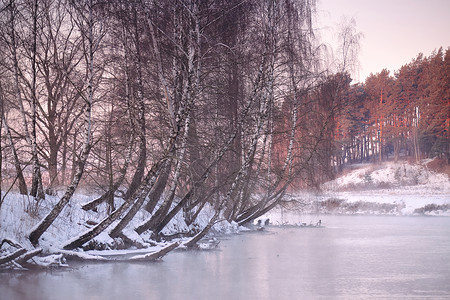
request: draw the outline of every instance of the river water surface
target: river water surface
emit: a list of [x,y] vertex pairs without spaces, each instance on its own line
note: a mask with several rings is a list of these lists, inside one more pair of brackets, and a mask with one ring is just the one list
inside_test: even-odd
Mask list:
[[217,250],[203,251],[177,251],[170,253],[160,262],[146,263],[103,263],[74,265],[72,270],[58,270],[42,272],[0,273],[0,299],[221,299],[361,299],[374,298],[379,299],[408,298],[450,299],[450,218],[446,217],[323,216],[322,221],[325,228],[270,227],[261,232],[251,232],[224,237]]

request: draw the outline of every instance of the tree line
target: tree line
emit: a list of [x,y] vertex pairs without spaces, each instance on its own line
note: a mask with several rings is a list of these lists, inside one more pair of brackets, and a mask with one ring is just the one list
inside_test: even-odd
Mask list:
[[378,73],[372,74],[363,83],[345,87],[345,99],[351,104],[346,106],[336,118],[334,133],[333,162],[335,166],[341,166],[347,163],[371,161],[378,162],[392,159],[396,161],[400,158],[410,158],[417,162],[421,159],[437,157],[450,162],[450,48],[445,49],[441,48],[426,57],[421,53],[409,63],[404,65],[393,75],[385,69]]

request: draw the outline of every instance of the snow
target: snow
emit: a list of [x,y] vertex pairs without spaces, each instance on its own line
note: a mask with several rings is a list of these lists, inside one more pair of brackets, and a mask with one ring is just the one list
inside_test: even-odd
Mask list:
[[[110,237],[108,232],[117,222],[113,223],[109,228],[89,242],[104,250],[76,251],[68,251],[62,250],[63,246],[90,229],[107,216],[106,204],[99,205],[97,212],[83,210],[80,206],[99,195],[75,194],[71,201],[64,209],[60,215],[42,236],[39,240],[39,245],[45,254],[56,255],[62,254],[73,259],[96,260],[103,260],[107,257],[119,256],[128,257],[138,254],[147,255],[159,250],[167,244],[151,241],[151,232],[146,232],[139,236],[133,229],[149,217],[148,213],[144,211],[139,212],[132,222],[123,230],[123,234],[139,248],[133,247],[129,249],[120,249],[121,245],[118,240]],[[31,214],[27,213],[34,204],[33,197],[24,196],[11,192],[7,196],[0,210],[0,240],[7,238],[11,240],[16,240],[18,244],[27,249],[34,249],[28,239],[29,234],[58,200],[58,196],[48,196],[40,205],[39,214]],[[163,230],[164,234],[169,235],[180,232],[187,232],[193,229],[202,229],[214,214],[211,207],[205,205],[196,222],[189,226],[184,222],[182,210]],[[228,234],[238,232],[240,227],[235,223],[221,221],[213,226],[212,233]],[[34,261],[40,265],[49,265],[58,263],[57,257],[49,257],[47,261]],[[116,205],[120,205],[122,200],[118,199]],[[60,265],[64,265],[63,261],[59,261]]]
[[[149,253],[149,249],[145,248],[141,248],[143,249],[127,249],[105,250],[91,250],[85,251],[85,253],[94,256],[100,256],[104,257],[113,256],[125,256],[130,255],[145,254]],[[153,246],[150,251],[159,251],[165,245],[156,245],[158,246]],[[77,251],[73,251],[71,252],[75,252]]]
[[85,252],[75,251],[63,250],[54,248],[53,251],[57,253],[57,255],[61,255],[72,259],[77,259],[85,261],[89,260],[94,261],[100,261],[105,260],[107,259],[99,255],[93,255],[89,253]]
[[406,162],[400,162],[396,163],[392,162],[373,165],[374,164],[361,165],[359,169],[354,170],[347,174],[327,183],[323,186],[326,191],[334,191],[356,190],[360,189],[367,190],[374,190],[381,189],[393,192],[397,194],[402,193],[419,193],[423,195],[434,194],[450,194],[450,188],[449,179],[447,175],[433,172],[428,169],[424,160],[423,164],[410,164]]
[[[426,167],[430,160],[425,160],[418,164],[412,164],[405,162],[388,162],[381,164],[369,164],[353,165],[351,171],[323,185],[321,193],[314,194],[308,193],[298,193],[290,195],[291,200],[295,200],[307,205],[294,211],[281,208],[276,208],[259,219],[263,220],[269,218],[272,224],[280,225],[316,222],[320,218],[327,214],[363,214],[372,215],[376,214],[401,215],[416,215],[422,207],[435,205],[439,208],[447,205],[447,209],[442,210],[438,209],[429,211],[425,210],[424,214],[436,216],[450,216],[450,181],[448,175],[431,171]],[[340,205],[335,209],[327,209],[326,201],[333,202]]]
[[34,260],[37,265],[44,267],[53,267],[51,266],[58,267],[64,266],[68,267],[68,265],[67,265],[64,257],[63,254],[52,254],[54,255],[49,255],[42,257],[35,257]]
[[[366,165],[348,174],[329,182],[324,185],[325,193],[336,198],[343,199],[351,203],[359,201],[376,203],[397,204],[399,208],[398,214],[403,215],[410,215],[415,213],[415,210],[429,204],[445,205],[450,203],[450,183],[448,175],[432,172],[426,167],[429,161],[424,161],[420,164],[410,164],[406,162],[391,162],[378,165]],[[450,211],[440,213],[440,215],[450,215]],[[348,191],[349,187],[353,187],[354,191]]]
[[[278,207],[260,218],[262,225],[267,218],[272,225],[311,223],[315,224],[322,214],[376,214],[409,215],[418,214],[418,210],[428,205],[434,209],[428,210],[422,209],[422,213],[441,216],[450,216],[450,183],[448,175],[436,173],[428,170],[425,161],[420,164],[409,164],[405,162],[354,166],[352,170],[334,180],[323,185],[321,193],[315,194],[305,192],[290,194],[286,199],[299,201],[303,205],[286,208]],[[76,251],[62,251],[62,246],[90,228],[107,216],[107,209],[105,204],[100,205],[97,212],[83,210],[80,206],[99,195],[75,194],[60,215],[39,240],[39,244],[47,258],[34,258],[35,263],[45,266],[58,265],[66,265],[61,255],[68,257],[89,260],[102,260],[106,257],[119,256],[131,257],[137,255],[146,256],[168,245],[164,241],[160,243],[151,240],[151,233],[138,234],[133,230],[151,215],[141,210],[133,220],[123,231],[124,235],[137,246],[130,249],[121,249],[118,240],[110,237],[107,230],[90,241],[104,250]],[[49,196],[39,204],[39,209],[34,209],[36,204],[32,198],[9,192],[0,210],[0,240],[6,238],[14,240],[26,249],[34,249],[27,237],[29,233],[58,200],[57,196]],[[212,207],[206,205],[193,225],[188,226],[184,221],[182,211],[169,223],[162,232],[167,235],[182,232],[187,232],[193,229],[199,230],[205,227],[214,214]],[[222,220],[213,225],[208,240],[219,234],[231,234],[250,229]],[[200,249],[207,249],[216,244],[207,240],[199,243]],[[182,243],[187,239],[173,239]],[[116,199],[117,205],[121,204],[122,199]]]

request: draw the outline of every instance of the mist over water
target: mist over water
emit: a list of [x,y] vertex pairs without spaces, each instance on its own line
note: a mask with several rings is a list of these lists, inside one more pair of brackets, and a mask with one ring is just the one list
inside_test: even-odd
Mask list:
[[450,296],[450,218],[438,217],[328,216],[323,216],[322,221],[326,228],[271,227],[261,232],[251,232],[226,237],[221,241],[219,249],[208,251],[178,251],[171,253],[160,262],[146,263],[116,263],[74,264],[72,270],[58,270],[47,272],[0,273],[0,299],[300,299],[323,298],[343,299],[372,298],[425,298],[442,299]]

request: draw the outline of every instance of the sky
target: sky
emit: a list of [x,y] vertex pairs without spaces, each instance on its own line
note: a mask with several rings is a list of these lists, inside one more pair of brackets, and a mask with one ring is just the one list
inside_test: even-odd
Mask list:
[[356,31],[362,33],[363,37],[360,42],[359,63],[359,71],[352,74],[354,82],[363,82],[368,75],[377,73],[386,68],[392,75],[404,65],[412,61],[420,52],[429,57],[434,50],[438,50],[442,46],[444,50],[450,47],[450,0],[321,0],[317,0],[317,27],[323,42],[336,48],[337,33],[336,29],[345,16],[349,21],[353,17],[356,22]]

